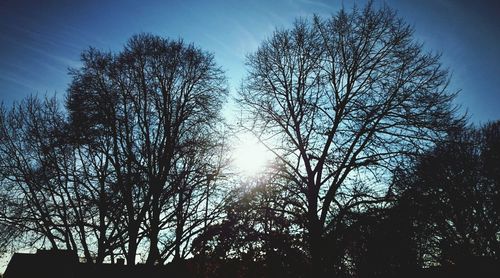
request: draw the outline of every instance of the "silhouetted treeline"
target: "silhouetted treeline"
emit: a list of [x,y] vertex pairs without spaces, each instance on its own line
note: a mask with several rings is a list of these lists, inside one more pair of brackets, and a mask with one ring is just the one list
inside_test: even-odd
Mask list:
[[[337,231],[337,241],[324,241],[331,253],[326,263],[334,267],[338,277],[447,277],[451,275],[482,275],[492,277],[499,273],[500,193],[499,181],[500,135],[500,122],[491,122],[479,128],[465,127],[450,130],[449,134],[432,149],[408,161],[395,170],[391,184],[386,192],[384,202],[349,211]],[[195,253],[204,249],[208,257],[211,272],[223,277],[227,267],[224,262],[229,259],[235,273],[242,272],[244,277],[252,277],[255,273],[263,277],[309,277],[311,273],[306,234],[305,219],[283,210],[287,202],[293,202],[293,198],[285,196],[269,177],[250,186],[239,189],[226,208],[226,219],[222,222],[212,226],[194,242]]]
[[[228,129],[220,113],[228,91],[225,77],[212,55],[192,45],[147,34],[133,36],[121,51],[110,53],[91,48],[82,54],[82,67],[70,70],[72,79],[63,106],[55,98],[30,98],[0,111],[0,246],[3,250],[25,247],[75,250],[88,263],[104,263],[124,256],[129,266],[139,262],[154,266],[168,263],[195,276],[230,277],[390,277],[458,273],[466,266],[492,271],[499,258],[500,125],[497,121],[478,128],[468,126],[452,104],[455,94],[448,90],[449,76],[436,55],[425,52],[422,45],[413,39],[413,30],[388,7],[377,8],[371,3],[362,8],[343,9],[330,17],[298,20],[289,30],[278,30],[247,58],[247,73],[236,100],[243,113],[238,126]],[[253,133],[276,157],[266,172],[250,179],[242,179],[230,169],[228,138],[242,131]]]
[[451,131],[446,141],[440,143],[431,151],[419,157],[411,170],[396,172],[394,187],[398,199],[395,208],[401,210],[411,222],[416,237],[414,241],[418,247],[418,261],[428,264],[451,265],[465,264],[477,257],[488,257],[500,260],[500,170],[500,122],[489,123],[478,129],[472,128],[464,128]]

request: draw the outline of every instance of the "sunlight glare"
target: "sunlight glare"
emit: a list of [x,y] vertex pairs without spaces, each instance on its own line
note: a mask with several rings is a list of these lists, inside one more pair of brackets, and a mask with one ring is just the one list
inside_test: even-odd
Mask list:
[[272,153],[263,146],[258,140],[258,139],[251,135],[245,135],[240,137],[234,149],[233,154],[233,163],[236,168],[238,172],[247,177],[253,177],[265,171],[266,167],[268,167],[272,157]]

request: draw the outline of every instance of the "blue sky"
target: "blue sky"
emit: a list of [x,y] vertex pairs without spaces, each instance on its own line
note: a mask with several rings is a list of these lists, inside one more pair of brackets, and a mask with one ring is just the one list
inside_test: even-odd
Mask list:
[[[45,94],[63,96],[70,80],[67,71],[68,67],[78,67],[80,53],[90,46],[105,50],[118,51],[132,34],[147,32],[175,39],[181,38],[213,53],[218,63],[227,73],[233,94],[236,90],[245,73],[245,55],[256,50],[260,42],[271,35],[275,28],[288,28],[297,17],[309,17],[313,15],[328,16],[335,13],[342,5],[349,7],[355,2],[362,6],[365,1],[334,0],[328,1],[315,0],[243,1],[222,0],[204,1],[142,1],[124,0],[120,1],[28,0],[1,0],[0,5],[0,99],[8,105],[30,94]],[[385,3],[397,10],[399,15],[414,27],[416,39],[424,43],[427,49],[442,53],[442,63],[453,73],[450,89],[461,90],[456,102],[469,112],[472,121],[476,123],[500,119],[500,4],[495,1],[433,0],[387,0],[374,2],[379,5]]]

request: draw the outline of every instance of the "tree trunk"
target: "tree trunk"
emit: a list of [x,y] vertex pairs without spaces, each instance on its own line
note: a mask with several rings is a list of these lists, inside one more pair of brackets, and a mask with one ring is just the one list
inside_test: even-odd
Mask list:
[[159,241],[158,238],[158,233],[157,229],[152,229],[149,239],[150,241],[150,246],[147,259],[146,262],[147,265],[155,265],[155,264],[160,262],[161,261],[160,254],[158,246]]
[[181,251],[182,235],[184,231],[183,226],[183,221],[178,221],[177,227],[176,228],[175,247],[174,257],[174,261],[179,261],[181,258]]
[[129,234],[128,232],[129,239],[128,244],[128,248],[126,256],[127,261],[127,265],[135,265],[135,259],[137,251],[138,246],[137,245],[138,231],[135,227],[135,225],[132,225],[132,227],[129,227]]
[[308,208],[308,236],[311,260],[311,264],[313,277],[326,277],[326,271],[325,260],[323,250],[324,246],[322,230],[322,226],[317,213],[317,199],[313,196],[308,198],[309,205]]
[[179,194],[179,201],[176,213],[176,228],[175,232],[174,261],[177,261],[181,259],[181,247],[182,239],[184,231],[184,227],[183,206],[183,194],[181,191]]
[[161,262],[160,254],[158,246],[159,241],[160,219],[160,215],[161,209],[159,204],[159,200],[161,193],[162,188],[158,182],[152,181],[152,193],[150,222],[150,227],[148,233],[148,237],[150,242],[150,246],[147,259],[145,264],[152,265]]
[[151,216],[150,225],[150,230],[148,231],[148,235],[150,243],[149,251],[147,261],[146,259],[146,264],[151,265],[153,265],[160,262],[161,261],[160,254],[158,246],[159,241],[158,236],[159,238],[159,208],[154,208],[154,211]]

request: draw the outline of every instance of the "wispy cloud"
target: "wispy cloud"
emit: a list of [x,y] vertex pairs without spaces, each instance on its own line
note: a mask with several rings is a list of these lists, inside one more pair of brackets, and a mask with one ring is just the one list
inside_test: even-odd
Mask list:
[[[21,87],[25,89],[30,91],[34,90],[34,88],[33,84],[30,84],[29,80],[18,75],[7,72],[3,72],[0,76],[0,84],[8,83],[12,83],[13,84],[17,87]],[[9,93],[3,90],[7,90],[2,86],[2,94]],[[11,86],[7,86],[5,87],[9,87]]]
[[[295,3],[298,5],[302,6],[304,5],[313,6],[324,9],[331,9],[333,8],[331,4],[332,2],[331,0],[329,4],[328,4],[322,1],[304,0],[290,0],[290,2]],[[339,0],[338,2],[340,2]]]

